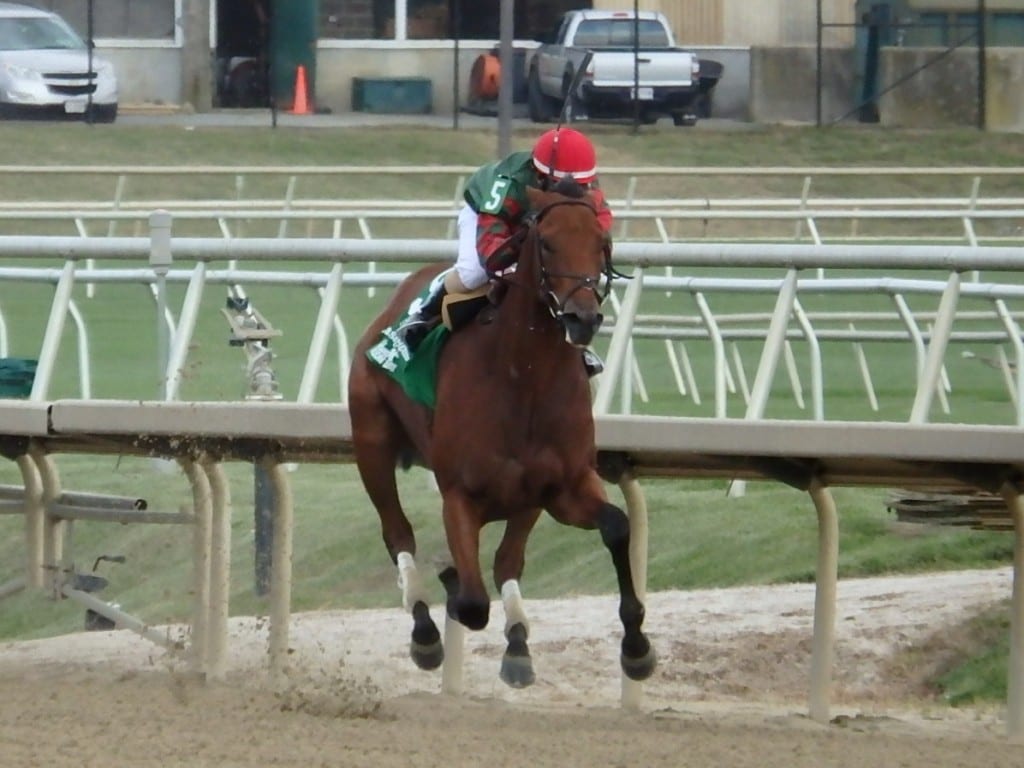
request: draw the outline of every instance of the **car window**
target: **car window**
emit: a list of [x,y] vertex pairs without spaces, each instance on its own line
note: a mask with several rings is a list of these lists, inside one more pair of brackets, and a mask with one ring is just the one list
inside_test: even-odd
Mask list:
[[[612,47],[633,47],[635,20],[629,19],[599,20],[589,19],[580,23],[576,31],[575,42],[576,46],[593,48]],[[668,38],[664,27],[656,21],[640,20],[638,24],[640,48],[663,48],[668,46]]]
[[56,19],[47,17],[0,18],[0,50],[38,50],[45,49],[64,50],[68,49],[79,50],[85,48],[85,44],[70,27]]

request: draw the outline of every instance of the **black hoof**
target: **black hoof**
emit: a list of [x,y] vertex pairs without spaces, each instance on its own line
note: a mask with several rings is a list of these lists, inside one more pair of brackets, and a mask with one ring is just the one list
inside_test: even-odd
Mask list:
[[642,681],[648,679],[653,673],[657,665],[656,654],[652,646],[648,646],[647,652],[641,656],[631,657],[624,654],[620,655],[620,661],[623,672],[630,679],[636,681]]
[[523,623],[517,623],[509,628],[507,632],[508,644],[507,649],[503,657],[500,672],[500,679],[512,688],[524,688],[533,684],[536,680],[527,643],[527,631]]
[[442,664],[444,657],[443,645],[436,625],[430,616],[428,606],[419,600],[413,607],[414,626],[410,646],[410,654],[417,667],[424,670],[435,670]]
[[423,670],[430,671],[436,670],[442,665],[444,658],[443,645],[440,640],[435,643],[430,645],[421,645],[413,641],[410,644],[410,654],[417,667]]
[[456,600],[455,603],[457,620],[467,628],[476,631],[484,629],[487,625],[489,620],[489,603],[485,602],[465,601]]
[[502,659],[500,674],[501,680],[509,686],[516,689],[526,688],[533,684],[536,679],[530,656],[513,656],[506,652]]

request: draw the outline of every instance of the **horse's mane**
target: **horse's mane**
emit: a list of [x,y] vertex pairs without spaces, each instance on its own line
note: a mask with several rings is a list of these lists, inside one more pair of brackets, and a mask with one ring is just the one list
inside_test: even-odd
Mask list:
[[588,191],[587,188],[571,178],[564,178],[557,181],[548,191],[555,192],[567,197],[577,199],[585,197]]

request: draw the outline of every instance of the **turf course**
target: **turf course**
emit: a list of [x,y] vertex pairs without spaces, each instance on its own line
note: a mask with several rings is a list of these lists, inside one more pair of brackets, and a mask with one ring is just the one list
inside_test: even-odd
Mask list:
[[[415,129],[206,129],[0,124],[0,164],[38,164],[477,164],[494,157],[495,132]],[[779,486],[752,484],[744,499],[727,499],[721,482],[652,482],[646,484],[651,518],[650,589],[779,582],[813,579],[816,534],[813,508],[802,494]],[[591,129],[603,165],[1024,165],[1024,144],[1019,137],[966,131],[926,133],[854,129],[753,129],[740,132],[680,131],[658,126],[634,136],[627,127],[595,126]],[[377,522],[351,466],[304,466],[293,477],[296,500],[294,610],[399,604],[394,571],[380,542]],[[839,490],[841,576],[1004,564],[1010,561],[1011,537],[998,533],[898,525],[885,506],[886,492]],[[162,527],[123,527],[79,523],[73,535],[77,568],[88,571],[99,554],[125,554],[125,565],[99,567],[112,583],[105,596],[152,623],[182,619],[188,613],[188,531]],[[157,381],[152,303],[142,288],[101,288],[93,299],[75,294],[90,327],[96,397],[154,398]],[[913,358],[908,345],[879,344],[866,347],[880,403],[878,414],[870,411],[846,344],[826,348],[826,418],[907,419],[913,398]],[[545,520],[531,538],[524,588],[527,597],[614,591],[612,572],[597,535],[564,529]],[[187,485],[179,472],[145,460],[67,456],[57,461],[66,489],[141,495],[156,509],[173,509],[190,501]],[[207,293],[182,389],[182,399],[237,400],[245,395],[244,356],[227,344],[227,326],[220,313],[225,294],[212,286]],[[250,289],[259,310],[285,333],[274,345],[276,369],[285,398],[295,397],[316,310],[316,297],[310,289]],[[932,420],[1011,423],[1013,411],[1000,377],[976,360],[950,355],[951,414],[933,409]],[[661,341],[636,342],[651,400],[642,410],[683,415],[711,415],[710,345],[690,343],[690,353],[704,397],[700,405],[675,393]],[[252,589],[252,470],[236,464],[229,468],[234,506],[232,612],[242,614],[266,610]],[[37,356],[52,293],[50,287],[0,284],[0,306],[8,323],[12,356]],[[22,593],[0,605],[0,638],[44,636],[81,628],[81,610]],[[425,473],[415,469],[401,480],[425,558],[443,550],[436,496]],[[52,178],[0,178],[0,200],[110,198],[112,190],[57,182]],[[20,574],[21,520],[0,517],[0,583]],[[353,339],[384,298],[345,288],[341,314]],[[75,347],[67,330],[52,397],[76,396]],[[402,180],[382,176],[330,194],[359,198],[398,194]],[[767,416],[809,418],[795,403],[780,371]],[[768,311],[772,297],[730,298],[714,306],[717,311]],[[450,195],[450,179],[417,180],[419,197]],[[681,197],[706,194],[693,180],[673,180],[663,192]],[[679,311],[681,297],[651,296],[648,312]],[[328,367],[316,399],[337,399],[337,378]],[[159,191],[170,196],[229,194],[229,182],[223,190],[195,192],[168,184]],[[749,373],[757,362],[758,343],[739,346]],[[835,193],[864,194],[872,180],[853,180]],[[15,467],[0,464],[0,483],[19,482]],[[834,307],[829,300],[808,298],[808,311]],[[755,181],[739,179],[726,183],[739,195]],[[514,146],[529,147],[532,132],[514,135]],[[730,402],[730,416],[743,414],[738,394]],[[912,181],[885,194],[912,194]],[[170,305],[179,307],[184,290],[174,288]],[[914,300],[920,309],[934,308],[935,299]],[[0,234],[14,233],[14,224],[0,223]]]

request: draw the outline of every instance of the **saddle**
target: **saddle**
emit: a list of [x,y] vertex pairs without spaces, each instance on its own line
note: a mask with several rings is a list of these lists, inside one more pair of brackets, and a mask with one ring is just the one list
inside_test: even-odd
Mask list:
[[[442,303],[441,320],[444,326],[450,331],[454,331],[466,325],[476,317],[485,307],[496,306],[504,295],[505,287],[497,281],[489,285],[485,285],[473,291],[465,293],[449,294],[445,296]],[[495,286],[502,285],[500,290]],[[484,323],[489,320],[485,316]]]
[[[472,292],[446,295],[443,300],[440,322],[429,331],[412,353],[395,331],[408,319],[404,314],[391,326],[383,330],[377,342],[370,346],[366,353],[368,359],[397,382],[411,399],[433,409],[436,402],[436,377],[438,360],[443,346],[452,332],[467,325],[486,308],[493,308],[504,295],[504,287],[498,281],[490,285],[486,285]],[[490,322],[490,312],[481,321]]]

